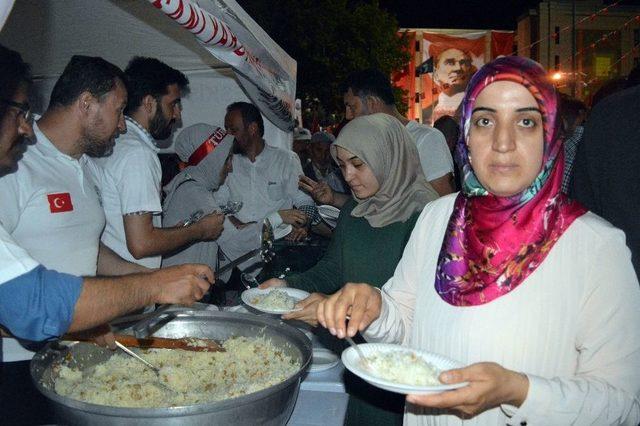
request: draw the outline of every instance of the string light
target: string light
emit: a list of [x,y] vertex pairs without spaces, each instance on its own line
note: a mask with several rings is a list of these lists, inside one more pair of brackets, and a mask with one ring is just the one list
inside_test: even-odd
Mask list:
[[[623,28],[627,28],[629,24],[636,20],[640,20],[640,15],[638,15],[633,17],[626,22],[620,27],[609,32],[601,36],[599,39],[594,42],[589,44],[587,47],[579,49],[573,56],[577,58],[577,57],[582,55],[586,53],[590,50],[595,49],[599,44],[612,38],[617,34],[620,33]],[[571,55],[560,63],[562,64],[569,63],[572,59]]]
[[[556,39],[562,33],[571,29],[571,25],[568,25],[555,32],[534,42],[529,45],[522,48],[521,50],[525,50],[535,46],[551,38]],[[619,0],[614,3],[601,9],[598,11],[590,15],[583,18],[575,24],[578,25],[588,20],[594,21],[598,15],[608,13],[609,9],[617,6],[624,0]],[[515,51],[510,54],[513,55],[517,55],[518,51]]]

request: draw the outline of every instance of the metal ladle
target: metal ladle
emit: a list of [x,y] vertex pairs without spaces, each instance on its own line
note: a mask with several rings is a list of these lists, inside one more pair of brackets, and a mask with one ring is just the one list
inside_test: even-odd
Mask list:
[[178,394],[175,390],[164,384],[160,376],[160,372],[159,368],[149,362],[116,340],[115,343],[116,346],[128,355],[140,362],[150,369],[155,373],[159,383],[161,387],[173,394]]

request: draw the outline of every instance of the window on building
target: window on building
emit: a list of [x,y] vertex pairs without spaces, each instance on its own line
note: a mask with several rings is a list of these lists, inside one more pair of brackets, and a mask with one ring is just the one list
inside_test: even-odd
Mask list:
[[556,26],[554,31],[555,31],[553,36],[555,40],[555,44],[558,45],[560,44],[560,27],[558,26]]
[[556,71],[559,71],[560,69],[560,59],[559,55],[555,55],[554,60],[554,67]]

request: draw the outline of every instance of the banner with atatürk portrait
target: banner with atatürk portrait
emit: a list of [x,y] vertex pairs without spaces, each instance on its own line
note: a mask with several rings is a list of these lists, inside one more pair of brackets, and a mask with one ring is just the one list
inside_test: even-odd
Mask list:
[[443,116],[451,116],[458,120],[460,115],[459,108],[464,92],[471,77],[485,62],[486,40],[487,31],[454,35],[447,35],[439,33],[423,33],[422,48],[423,70],[427,71],[421,75],[422,83],[422,94],[421,98],[422,118],[423,123],[432,125],[439,118]]

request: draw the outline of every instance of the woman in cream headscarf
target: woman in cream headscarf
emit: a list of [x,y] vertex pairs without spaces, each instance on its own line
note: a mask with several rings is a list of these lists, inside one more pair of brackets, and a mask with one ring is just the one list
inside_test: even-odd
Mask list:
[[[403,251],[417,218],[425,205],[436,198],[437,194],[426,181],[419,163],[417,148],[410,135],[398,120],[386,114],[374,114],[354,119],[344,127],[331,149],[332,156],[340,167],[353,195],[353,199],[347,202],[342,209],[328,249],[324,257],[311,270],[289,277],[285,280],[272,279],[262,284],[263,288],[273,286],[289,286],[312,292],[311,296],[299,303],[303,310],[285,316],[285,319],[297,319],[316,324],[315,306],[329,294],[334,293],[348,281],[367,282],[380,287],[391,277]],[[353,424],[388,424],[401,421],[402,400],[387,392],[383,392],[360,383],[353,387],[347,382],[348,391],[352,393],[346,422]]]

